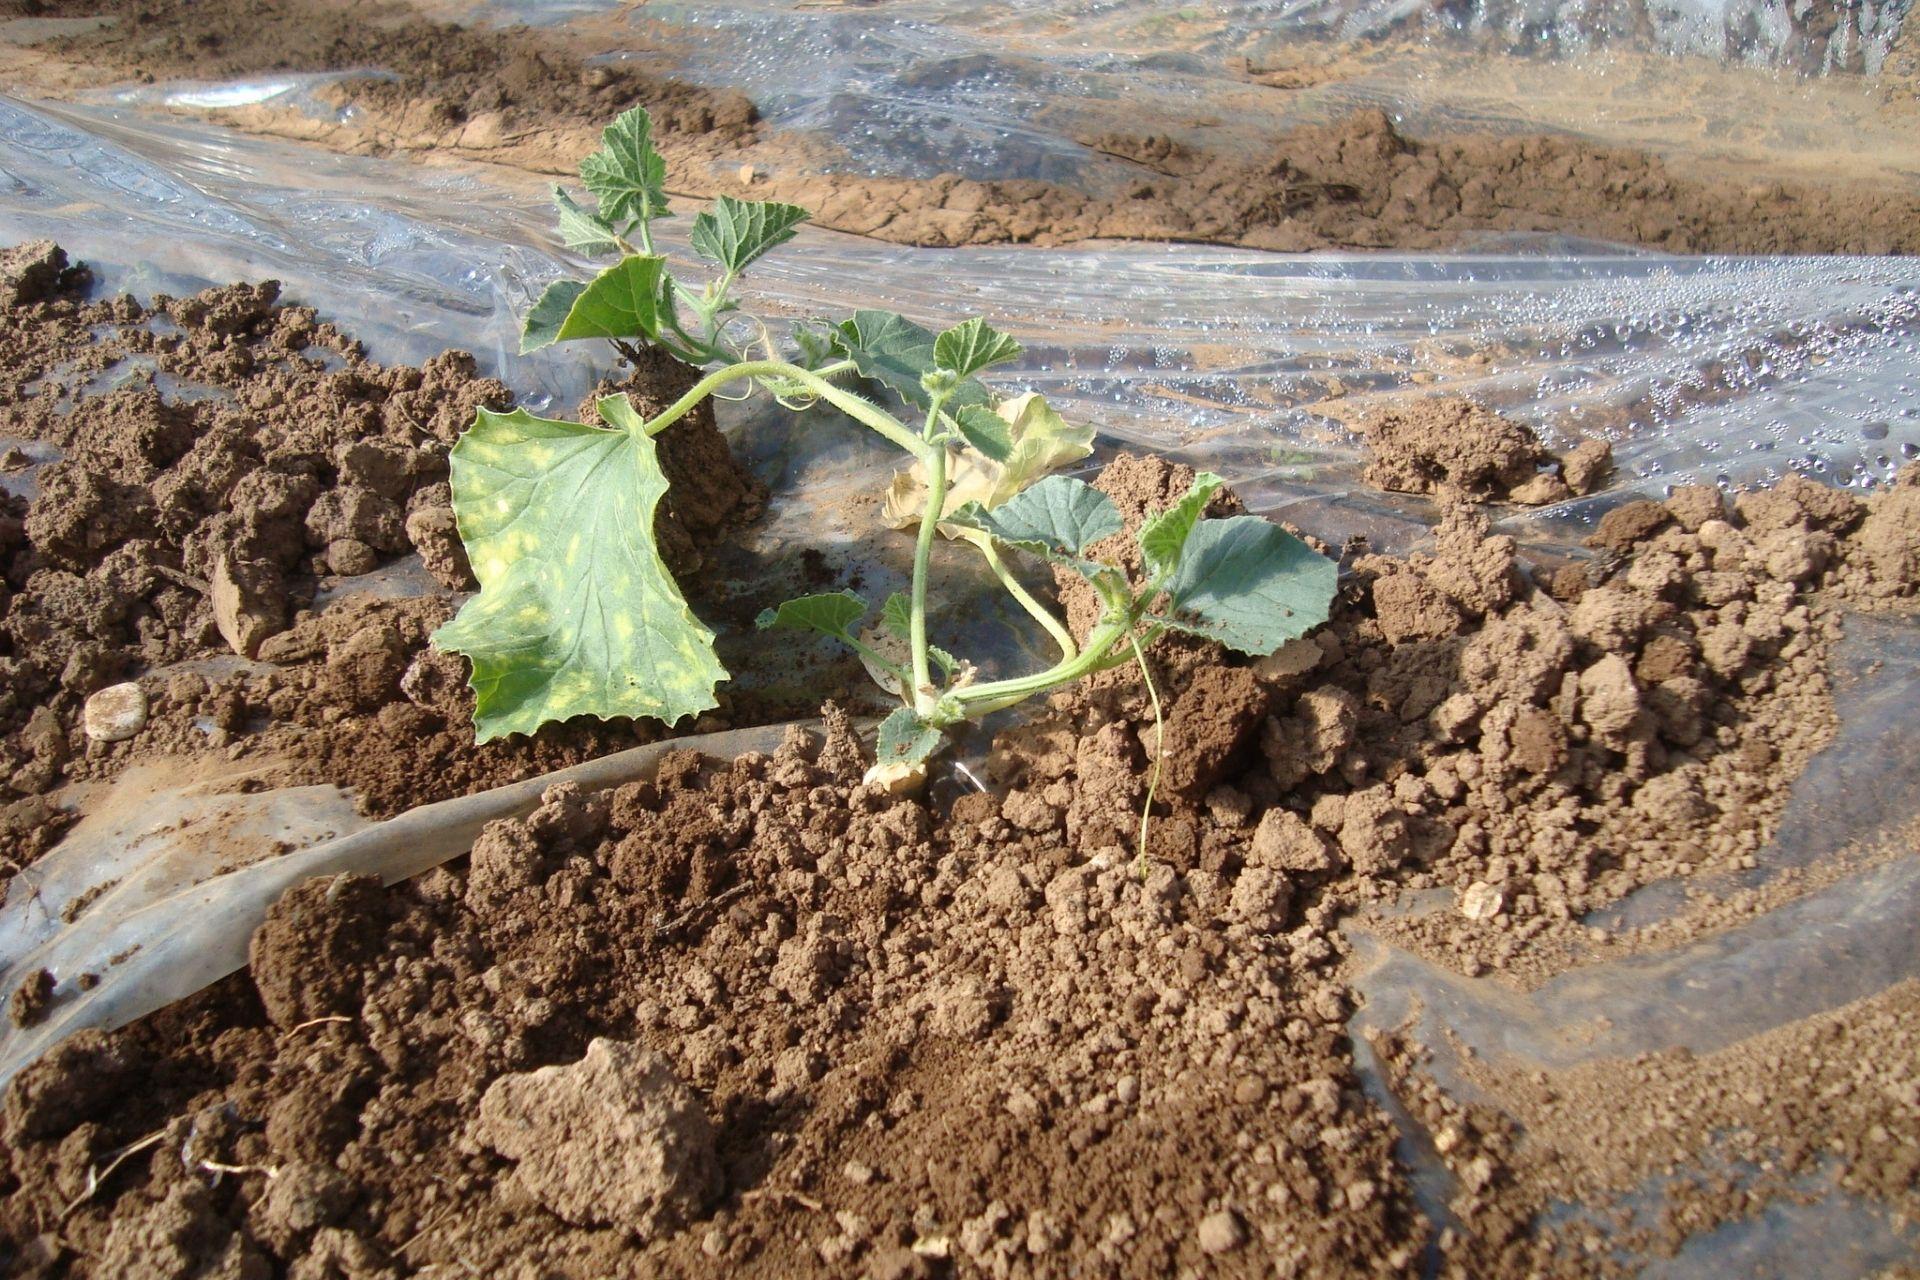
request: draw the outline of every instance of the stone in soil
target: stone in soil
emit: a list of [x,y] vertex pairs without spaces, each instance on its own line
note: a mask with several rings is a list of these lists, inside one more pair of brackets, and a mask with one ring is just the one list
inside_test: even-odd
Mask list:
[[101,743],[121,742],[136,735],[146,725],[148,716],[148,699],[138,683],[126,682],[101,689],[88,697],[83,708],[84,731],[90,740]]
[[668,1061],[647,1049],[606,1039],[595,1039],[579,1062],[500,1077],[481,1096],[475,1140],[515,1162],[514,1179],[529,1196],[566,1220],[580,1225],[613,1224],[632,1231],[644,1241],[694,1221],[719,1188],[719,1170],[712,1130],[701,1101],[680,1082]]

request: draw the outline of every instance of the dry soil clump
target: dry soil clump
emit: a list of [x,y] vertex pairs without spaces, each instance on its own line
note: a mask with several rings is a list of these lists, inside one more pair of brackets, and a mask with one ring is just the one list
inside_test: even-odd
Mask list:
[[[502,747],[473,747],[465,669],[425,643],[472,579],[453,525],[446,451],[480,406],[508,408],[509,392],[454,350],[414,367],[380,365],[310,308],[280,304],[277,283],[229,285],[186,298],[89,298],[86,273],[50,243],[6,251],[0,307],[0,434],[36,448],[15,470],[32,484],[31,499],[0,495],[0,852],[15,865],[37,854],[63,826],[48,797],[65,782],[108,776],[142,754],[217,751],[288,757],[305,776],[354,785],[374,811],[390,811],[653,737],[649,727],[590,724]],[[667,557],[684,571],[699,565],[702,548],[761,509],[765,488],[737,465],[704,406],[661,437],[663,465],[678,482],[657,523]],[[358,578],[417,552],[438,591],[410,597],[355,592]],[[662,408],[689,385],[690,371],[655,361],[620,383],[649,412]],[[330,608],[315,607],[322,588],[348,599]]]
[[[1685,492],[1606,531],[1609,556],[1546,582],[1468,507],[1449,511],[1430,555],[1358,556],[1328,625],[1258,664],[1186,641],[1154,646],[1172,759],[1143,874],[1130,843],[1155,741],[1145,689],[1124,677],[1073,690],[996,744],[987,767],[999,790],[946,802],[893,796],[860,784],[865,754],[837,711],[822,742],[795,731],[776,752],[723,762],[671,756],[655,779],[596,796],[556,787],[530,818],[490,826],[465,859],[396,887],[316,884],[286,897],[256,939],[250,971],[119,1033],[78,1035],[20,1076],[5,1098],[0,1241],[79,1277],[138,1254],[183,1277],[210,1259],[307,1275],[379,1276],[462,1266],[487,1274],[877,1276],[1418,1274],[1430,1247],[1459,1275],[1608,1274],[1615,1240],[1546,1212],[1568,1196],[1603,1207],[1646,1167],[1718,1170],[1724,1123],[1747,1125],[1737,1154],[1792,1170],[1846,1144],[1859,1193],[1910,1212],[1895,1135],[1911,1122],[1912,1082],[1890,1055],[1912,1035],[1896,1012],[1867,1001],[1730,1050],[1726,1068],[1649,1057],[1631,1079],[1685,1124],[1646,1117],[1650,1145],[1582,1139],[1634,1108],[1617,1069],[1513,1080],[1487,1069],[1524,1124],[1436,1093],[1413,1049],[1381,1037],[1388,1074],[1457,1176],[1459,1229],[1442,1233],[1417,1207],[1389,1116],[1363,1086],[1347,1027],[1355,1002],[1345,922],[1357,920],[1457,971],[1522,981],[1632,947],[1580,919],[1637,887],[1750,860],[1806,758],[1830,735],[1835,595],[1911,596],[1876,531],[1914,489],[1865,498],[1794,484],[1726,506],[1717,493]],[[1885,1088],[1806,1108],[1728,1098],[1732,1079],[1801,1042],[1886,1031]],[[1186,468],[1122,457],[1099,480],[1135,525],[1192,479]],[[1731,1192],[1687,1196],[1683,1235],[1753,1214],[1764,1203]],[[88,1171],[153,1132],[158,1145],[66,1211]],[[1824,1052],[1805,1079],[1825,1098],[1853,1058]]]
[[1371,455],[1363,476],[1367,483],[1384,490],[1433,495],[1475,502],[1497,501],[1541,506],[1599,489],[1612,469],[1611,449],[1604,441],[1586,440],[1562,457],[1549,452],[1531,428],[1461,396],[1434,396],[1369,415],[1357,428]]

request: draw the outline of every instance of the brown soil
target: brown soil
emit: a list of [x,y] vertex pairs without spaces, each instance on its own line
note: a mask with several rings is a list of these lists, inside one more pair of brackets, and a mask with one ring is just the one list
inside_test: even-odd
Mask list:
[[1539,506],[1590,493],[1600,487],[1611,471],[1611,447],[1601,440],[1584,441],[1562,458],[1549,453],[1529,426],[1502,416],[1462,396],[1429,396],[1406,406],[1379,410],[1358,424],[1371,455],[1363,476],[1367,483],[1384,490],[1436,495],[1473,502],[1497,501]]
[[[227,286],[184,299],[88,299],[85,273],[44,242],[5,252],[0,278],[0,397],[6,434],[57,447],[62,458],[33,472],[39,491],[31,503],[0,496],[0,845],[10,865],[42,852],[65,823],[47,799],[64,782],[108,776],[142,755],[209,751],[291,760],[297,775],[357,788],[364,806],[382,815],[658,737],[650,725],[580,720],[528,739],[474,747],[464,664],[427,647],[426,639],[472,582],[452,521],[446,451],[480,405],[506,408],[511,396],[499,382],[478,376],[466,352],[448,352],[417,368],[380,366],[309,308],[279,305],[277,283]],[[698,566],[704,546],[761,509],[765,488],[736,464],[704,406],[661,437],[663,465],[676,482],[657,526],[666,555],[683,573]],[[146,727],[120,743],[92,740],[82,714],[90,694],[132,678],[148,704]],[[389,600],[355,592],[355,579],[417,549],[443,593]],[[654,413],[690,386],[691,371],[657,360],[620,385]],[[343,599],[327,609],[314,606],[323,584]],[[724,708],[701,725],[718,728],[740,709]]]
[[[1603,557],[1547,583],[1469,507],[1452,507],[1428,556],[1356,555],[1328,626],[1256,664],[1187,641],[1154,647],[1172,760],[1143,875],[1129,846],[1155,737],[1144,688],[1123,676],[1071,691],[995,745],[988,769],[1000,791],[933,805],[860,786],[863,751],[833,711],[827,738],[725,763],[674,756],[656,779],[597,796],[556,788],[532,817],[489,827],[467,859],[388,890],[350,877],[290,892],[255,937],[250,970],[119,1033],[78,1035],[17,1078],[0,1109],[0,1255],[18,1276],[777,1275],[1415,1275],[1431,1243],[1448,1275],[1605,1275],[1620,1269],[1609,1233],[1548,1215],[1570,1197],[1603,1215],[1645,1172],[1701,1174],[1656,1247],[1764,1208],[1721,1176],[1725,1155],[1773,1162],[1775,1191],[1829,1150],[1844,1157],[1849,1190],[1912,1215],[1913,998],[1902,988],[1693,1061],[1675,1054],[1514,1079],[1487,1063],[1484,1082],[1522,1119],[1455,1101],[1426,1080],[1418,1050],[1378,1036],[1390,1078],[1458,1177],[1457,1228],[1440,1235],[1416,1207],[1388,1117],[1362,1089],[1345,1023],[1354,1006],[1341,922],[1357,918],[1467,975],[1494,968],[1521,982],[1623,946],[1578,917],[1647,883],[1750,863],[1802,765],[1833,733],[1830,657],[1841,601],[1913,596],[1920,468],[1896,487],[1866,500],[1799,481],[1736,501],[1695,489],[1602,526]],[[1098,481],[1134,523],[1188,484],[1186,468],[1123,456]],[[1409,915],[1413,894],[1440,887],[1460,909]]]
[[[1704,1056],[1674,1050],[1575,1068],[1543,1078],[1468,1064],[1468,1079],[1488,1100],[1462,1105],[1425,1070],[1429,1054],[1392,1032],[1368,1037],[1400,1096],[1428,1133],[1459,1190],[1447,1208],[1457,1217],[1455,1275],[1551,1274],[1556,1260],[1529,1226],[1536,1216],[1568,1202],[1605,1206],[1678,1172],[1665,1196],[1671,1207],[1658,1215],[1595,1212],[1576,1229],[1617,1248],[1656,1257],[1671,1256],[1700,1231],[1745,1217],[1752,1205],[1817,1200],[1827,1185],[1910,1218],[1920,1205],[1920,1154],[1909,1139],[1920,1045],[1920,985],[1910,980],[1849,1006],[1789,1024]],[[1724,1172],[1734,1161],[1749,1162],[1752,1172],[1736,1180]],[[1710,1149],[1725,1165],[1703,1169],[1697,1154]],[[1839,1254],[1846,1242],[1831,1238],[1821,1245]]]
[[655,112],[677,193],[781,198],[808,206],[823,226],[910,244],[1063,243],[1094,237],[1204,241],[1290,251],[1332,247],[1443,249],[1485,232],[1551,232],[1687,252],[1778,253],[1909,253],[1920,251],[1920,194],[1909,183],[1822,181],[1697,168],[1681,173],[1655,155],[1555,134],[1404,137],[1381,110],[1363,110],[1335,123],[1298,128],[1250,150],[1212,151],[1162,135],[1087,138],[1089,147],[1136,163],[1139,177],[1117,190],[1085,191],[1037,181],[909,180],[823,172],[832,143],[765,129],[746,98],[585,59],[599,51],[561,31],[472,29],[425,21],[397,0],[346,9],[312,0],[264,6],[240,0],[36,0],[35,11],[54,16],[109,16],[112,24],[0,55],[14,82],[54,94],[98,85],[103,74],[134,79],[230,77],[267,71],[384,69],[393,79],[352,78],[325,91],[351,119],[317,119],[272,104],[217,112],[215,117],[245,129],[309,140],[343,150],[487,160],[539,173],[571,175],[608,118],[636,102]]

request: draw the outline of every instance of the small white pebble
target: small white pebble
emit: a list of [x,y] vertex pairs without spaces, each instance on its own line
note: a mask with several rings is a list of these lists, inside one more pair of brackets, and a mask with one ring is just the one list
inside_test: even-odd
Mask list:
[[1482,881],[1475,881],[1462,893],[1459,904],[1459,912],[1468,919],[1477,921],[1489,919],[1499,914],[1504,906],[1504,896],[1501,890]]
[[90,740],[106,743],[123,741],[137,734],[148,721],[148,705],[146,695],[137,683],[128,682],[107,687],[90,696],[85,704],[83,716],[84,730]]

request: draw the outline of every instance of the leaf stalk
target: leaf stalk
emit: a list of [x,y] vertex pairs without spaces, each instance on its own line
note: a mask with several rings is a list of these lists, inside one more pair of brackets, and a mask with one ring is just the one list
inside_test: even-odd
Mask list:
[[910,637],[914,682],[911,696],[917,711],[924,715],[933,713],[937,699],[930,678],[926,612],[931,555],[947,494],[947,449],[934,446],[926,464],[928,476],[928,497],[917,535],[911,588]]
[[889,413],[831,383],[821,375],[784,361],[761,360],[736,363],[707,375],[643,428],[648,435],[656,435],[697,407],[700,402],[721,387],[744,378],[775,379],[796,383],[931,466],[934,455],[939,452],[925,443]]

